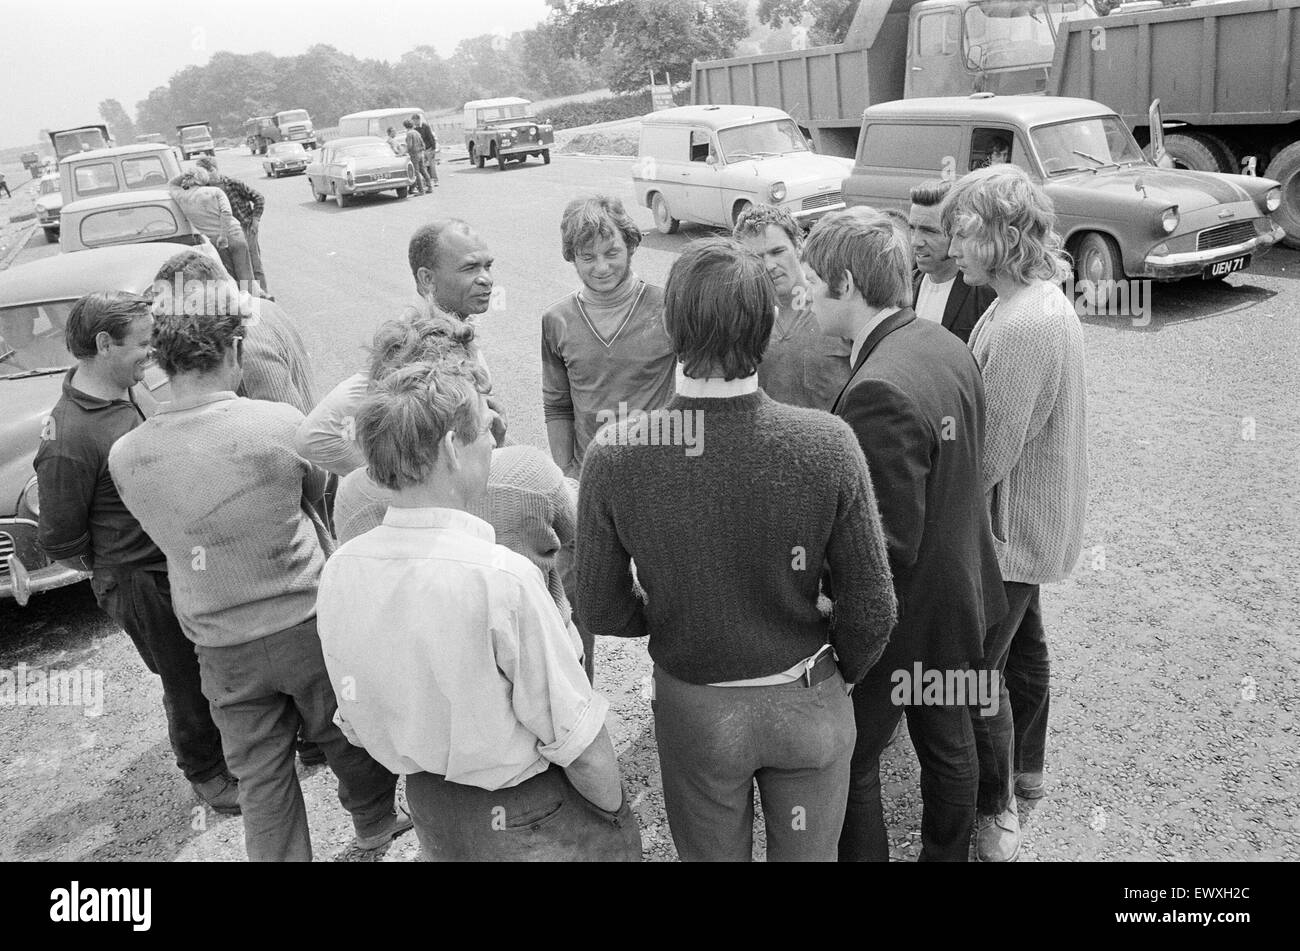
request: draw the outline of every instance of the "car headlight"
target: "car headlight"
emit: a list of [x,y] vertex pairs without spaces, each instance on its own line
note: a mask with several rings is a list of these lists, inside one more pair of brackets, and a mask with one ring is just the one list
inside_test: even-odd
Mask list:
[[37,213],[42,215],[47,214],[49,210],[48,206],[42,202],[38,201],[34,206]]
[[31,477],[18,501],[18,510],[20,514],[25,510],[31,514],[34,518],[39,519],[40,510],[38,481],[36,477]]
[[769,195],[773,201],[778,202],[784,200],[787,194],[787,189],[785,183],[779,181],[772,184],[769,189]]
[[538,132],[538,128],[535,126],[531,126],[529,130],[530,135],[536,136]]
[[1282,198],[1280,185],[1269,189],[1265,197],[1265,206],[1267,211],[1271,213],[1280,207]]
[[1177,206],[1172,206],[1162,211],[1160,221],[1163,231],[1167,234],[1172,234],[1177,228],[1180,222],[1180,217]]

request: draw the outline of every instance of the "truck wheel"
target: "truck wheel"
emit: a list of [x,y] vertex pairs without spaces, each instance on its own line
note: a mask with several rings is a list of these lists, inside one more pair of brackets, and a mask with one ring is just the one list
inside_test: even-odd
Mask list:
[[652,202],[652,210],[657,230],[665,234],[674,234],[679,230],[680,221],[672,216],[665,198],[659,193],[655,193]]
[[1170,133],[1165,136],[1166,151],[1173,160],[1176,168],[1206,172],[1220,172],[1220,157],[1212,142],[1197,133]]
[[1281,184],[1282,202],[1278,209],[1270,214],[1274,222],[1285,230],[1286,236],[1282,242],[1291,248],[1300,248],[1300,142],[1295,142],[1280,150],[1269,164],[1263,177],[1277,181]]
[[1242,151],[1230,141],[1219,135],[1202,132],[1196,134],[1215,152],[1219,162],[1219,172],[1231,174],[1241,174]]
[[549,149],[544,150],[540,153],[544,163],[548,165],[551,163],[551,153]]
[[1096,307],[1106,307],[1108,313],[1116,312],[1118,285],[1125,277],[1122,259],[1118,246],[1111,237],[1097,232],[1086,232],[1074,242],[1072,253],[1074,261],[1076,286],[1092,288],[1090,298]]

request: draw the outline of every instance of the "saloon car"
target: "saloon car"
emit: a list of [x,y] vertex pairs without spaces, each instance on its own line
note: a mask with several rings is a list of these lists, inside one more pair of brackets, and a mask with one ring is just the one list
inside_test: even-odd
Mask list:
[[407,156],[397,156],[385,140],[370,136],[357,136],[332,140],[317,151],[315,159],[307,166],[306,175],[314,197],[321,202],[332,196],[341,209],[355,196],[393,190],[400,199],[406,198],[415,179],[415,170]]
[[[1128,278],[1171,280],[1193,277],[1217,279],[1250,266],[1252,256],[1280,241],[1285,232],[1268,217],[1282,202],[1279,183],[1258,177],[1160,168],[1146,157],[1121,119],[1105,105],[1085,99],[977,94],[970,97],[919,98],[878,104],[865,110],[856,163],[844,186],[847,204],[907,210],[910,188],[924,180],[956,177],[986,165],[1009,149],[1007,161],[1024,169],[1054,201],[1058,231],[1075,263],[1076,279],[1110,285]],[[1152,128],[1161,129],[1159,114],[1153,109]]]
[[194,228],[182,209],[168,191],[149,190],[108,194],[71,203],[63,209],[60,242],[62,252],[76,252],[115,245],[162,242],[184,245],[217,254],[208,238]]
[[60,189],[60,180],[57,174],[42,176],[38,183],[38,195],[35,202],[35,209],[40,224],[49,243],[53,243],[59,240],[61,210],[63,201]]
[[[77,362],[64,346],[64,323],[73,304],[87,292],[112,290],[146,293],[163,262],[186,246],[172,243],[150,243],[90,250],[74,255],[59,254],[0,272],[0,403],[5,409],[0,415],[0,598],[12,598],[24,606],[31,594],[78,582],[88,575],[52,561],[40,547],[37,535],[41,502],[32,465],[47,415],[60,396],[65,370]],[[143,407],[168,399],[167,377],[152,366],[134,392]]]
[[840,185],[853,166],[850,159],[815,154],[789,115],[775,108],[726,105],[672,107],[646,116],[642,126],[637,162],[633,166],[633,186],[638,201],[652,210],[657,229],[664,233],[676,233],[682,220],[729,228],[746,209],[758,203],[780,206],[805,228],[827,213],[845,208]]
[[274,178],[290,174],[305,173],[311,159],[301,142],[294,142],[276,142],[267,147],[262,166],[267,177]]
[[501,171],[511,162],[523,163],[531,156],[540,156],[545,164],[550,164],[550,152],[554,138],[552,125],[537,121],[529,100],[515,97],[468,101],[463,108],[463,128],[470,161],[482,169],[488,161],[495,161]]

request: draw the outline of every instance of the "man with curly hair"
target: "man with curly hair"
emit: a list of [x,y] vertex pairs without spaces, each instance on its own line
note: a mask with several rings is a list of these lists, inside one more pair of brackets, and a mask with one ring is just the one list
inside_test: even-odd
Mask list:
[[395,776],[348,742],[332,719],[336,708],[316,629],[317,587],[329,543],[305,500],[312,467],[289,448],[303,414],[289,405],[236,396],[242,373],[243,319],[237,314],[164,313],[156,315],[152,341],[159,364],[170,377],[173,397],[154,417],[117,441],[109,455],[109,470],[125,505],[166,556],[177,616],[186,635],[196,644],[203,690],[221,734],[228,765],[239,780],[248,858],[263,861],[310,860],[312,853],[305,808],[294,765],[294,742],[300,723],[306,738],[322,747],[339,781],[339,799],[352,815],[360,850],[378,849],[410,826],[409,817],[394,811]]

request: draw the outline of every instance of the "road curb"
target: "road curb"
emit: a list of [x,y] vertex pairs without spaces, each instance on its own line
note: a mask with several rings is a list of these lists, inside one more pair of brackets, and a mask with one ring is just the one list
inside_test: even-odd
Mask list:
[[8,250],[0,261],[0,271],[7,270],[15,257],[25,249],[27,244],[35,230],[39,227],[39,220],[34,220],[16,235],[14,246]]

